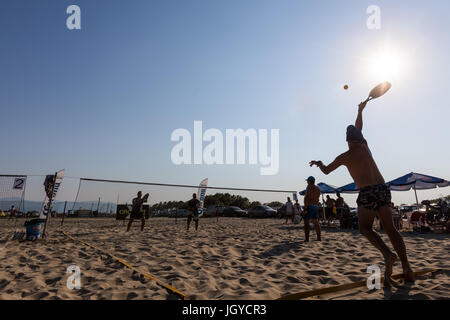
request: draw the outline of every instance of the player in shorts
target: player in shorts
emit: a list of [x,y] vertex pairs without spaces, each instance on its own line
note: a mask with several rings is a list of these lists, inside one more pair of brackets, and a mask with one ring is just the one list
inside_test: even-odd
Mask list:
[[188,215],[187,224],[187,231],[189,230],[191,221],[194,220],[195,224],[195,228],[196,232],[198,230],[199,218],[198,209],[200,205],[200,201],[196,198],[196,194],[195,193],[192,195],[192,199],[188,201],[188,209],[191,213]]
[[303,217],[304,219],[305,242],[309,242],[310,224],[311,221],[314,225],[317,236],[317,240],[321,242],[321,233],[320,226],[318,222],[318,211],[319,207],[318,206],[321,192],[319,188],[315,184],[315,178],[311,176],[307,180],[308,185],[306,189],[306,193],[304,197],[304,204],[305,208]]
[[134,219],[140,219],[141,221],[141,231],[145,230],[144,229],[145,223],[145,219],[144,214],[142,210],[142,205],[147,202],[149,196],[148,192],[143,198],[142,195],[142,191],[137,192],[137,197],[132,200],[132,210],[130,216],[130,220],[127,227],[127,233],[130,229]]
[[[314,165],[318,166],[323,173],[327,175],[342,165],[346,166],[356,185],[360,191],[357,201],[358,209],[359,227],[361,234],[365,236],[373,246],[381,252],[385,261],[385,279],[389,285],[392,280],[391,277],[393,270],[393,266],[399,255],[401,261],[405,280],[410,282],[414,282],[414,274],[409,264],[406,252],[406,248],[402,237],[393,224],[391,205],[391,194],[390,189],[386,186],[385,181],[378,168],[366,141],[362,133],[363,124],[362,113],[367,103],[362,101],[359,105],[357,118],[355,124],[347,127],[347,141],[349,150],[338,156],[333,162],[328,165],[324,165],[321,161],[311,161],[310,166]],[[378,234],[373,229],[373,224],[375,217],[378,217],[398,256],[390,250]]]

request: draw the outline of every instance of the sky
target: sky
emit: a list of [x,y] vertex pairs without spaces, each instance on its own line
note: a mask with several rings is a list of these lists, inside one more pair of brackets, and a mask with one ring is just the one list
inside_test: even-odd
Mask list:
[[[64,168],[67,176],[196,185],[207,176],[210,186],[303,190],[307,176],[314,175],[317,181],[339,186],[353,182],[344,166],[327,176],[308,164],[310,160],[321,160],[327,164],[346,149],[345,128],[355,120],[358,103],[366,98],[370,89],[382,81],[390,81],[393,87],[386,95],[368,104],[364,114],[364,134],[386,182],[412,171],[450,179],[448,142],[450,138],[449,122],[448,85],[450,79],[448,1],[331,1],[267,0],[225,1],[213,0],[165,1],[1,0],[0,5],[0,102],[2,126],[0,174],[46,175]],[[171,160],[171,152],[176,143],[170,140],[173,131],[182,127],[192,132],[195,120],[202,121],[204,130],[214,128],[224,133],[226,129],[279,129],[279,170],[276,175],[261,176],[260,165],[174,165]],[[119,193],[125,198],[133,196],[135,187],[124,190],[121,186],[97,184],[82,189],[86,198],[97,199],[100,193],[111,200]],[[192,189],[160,189],[151,201],[189,199]],[[81,31],[66,28],[67,6],[77,4],[81,10]],[[380,7],[381,29],[371,31],[367,26],[367,8],[374,4]],[[78,187],[78,179],[65,179],[59,198],[73,201]],[[42,194],[42,177],[36,177],[27,184],[28,198],[38,199]],[[288,194],[257,193],[241,193],[259,201],[284,200]],[[413,192],[393,192],[395,203],[414,203]],[[450,193],[446,188],[420,192],[420,197],[438,197]],[[355,196],[348,196],[348,202],[354,206]]]

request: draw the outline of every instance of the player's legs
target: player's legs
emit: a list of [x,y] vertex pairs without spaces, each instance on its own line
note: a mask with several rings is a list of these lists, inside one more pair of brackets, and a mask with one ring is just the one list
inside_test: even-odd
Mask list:
[[319,223],[317,219],[311,219],[311,221],[314,225],[317,237],[317,240],[320,241],[321,241],[321,231]]
[[187,232],[189,229],[192,218],[192,215],[189,215],[187,219]]
[[391,208],[386,206],[378,208],[378,213],[381,223],[393,246],[401,261],[406,280],[409,281],[414,281],[414,276],[408,261],[405,245],[402,237],[398,231],[395,227],[393,223]]
[[309,242],[309,234],[310,232],[309,219],[304,218],[306,219],[304,219],[304,224],[305,238],[305,242]]
[[130,229],[133,221],[133,219],[130,219],[127,227],[127,233]]
[[145,230],[144,229],[145,223],[145,218],[142,218],[141,221],[141,231]]
[[197,232],[199,223],[199,219],[197,216],[195,220],[194,219],[195,223],[195,229]]
[[359,227],[360,233],[366,237],[373,246],[379,250],[382,254],[385,260],[386,269],[385,272],[385,276],[389,278],[392,273],[392,267],[397,257],[386,245],[381,238],[373,229],[373,225],[374,219],[377,214],[377,211],[370,210],[363,207],[359,205],[358,209]]

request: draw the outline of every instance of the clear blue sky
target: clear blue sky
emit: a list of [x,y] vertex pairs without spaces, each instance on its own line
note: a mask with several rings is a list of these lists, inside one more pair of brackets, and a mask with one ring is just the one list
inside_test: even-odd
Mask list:
[[[3,153],[0,169],[2,173],[46,174],[65,167],[67,176],[76,176],[188,184],[197,184],[206,176],[214,186],[253,187],[302,190],[307,176],[315,175],[317,179],[338,186],[352,181],[344,167],[327,176],[307,164],[312,159],[329,162],[346,149],[345,127],[354,121],[358,104],[381,79],[391,81],[393,86],[389,94],[369,104],[365,114],[364,133],[386,181],[413,171],[450,179],[448,144],[450,140],[448,89],[450,77],[449,49],[450,45],[448,14],[450,7],[449,1],[302,1],[296,0],[190,1],[49,1],[1,0],[0,5],[0,74],[2,126],[1,149]],[[276,176],[259,176],[259,166],[174,166],[169,158],[174,143],[170,141],[171,132],[179,127],[193,130],[193,120],[202,120],[205,129],[280,129],[280,170]],[[385,47],[401,56],[402,67],[392,78],[382,79],[373,69],[372,56]],[[71,3],[81,6],[82,30],[71,31],[66,28],[66,9]],[[366,8],[373,3],[381,7],[381,30],[368,30]],[[413,193],[394,193],[395,202],[414,202]],[[423,192],[427,196],[447,195],[448,189]],[[273,194],[252,197],[263,201],[272,200]],[[178,191],[177,197],[188,198],[189,192]],[[343,90],[343,84],[349,84],[349,90]]]

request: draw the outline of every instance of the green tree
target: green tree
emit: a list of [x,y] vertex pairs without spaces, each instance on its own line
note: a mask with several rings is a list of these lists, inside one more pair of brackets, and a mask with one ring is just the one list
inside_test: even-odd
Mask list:
[[265,204],[266,205],[273,208],[274,207],[282,207],[283,205],[284,204],[278,201],[273,201]]
[[254,201],[250,203],[250,207],[257,206],[261,206],[262,205],[261,202],[257,201]]

